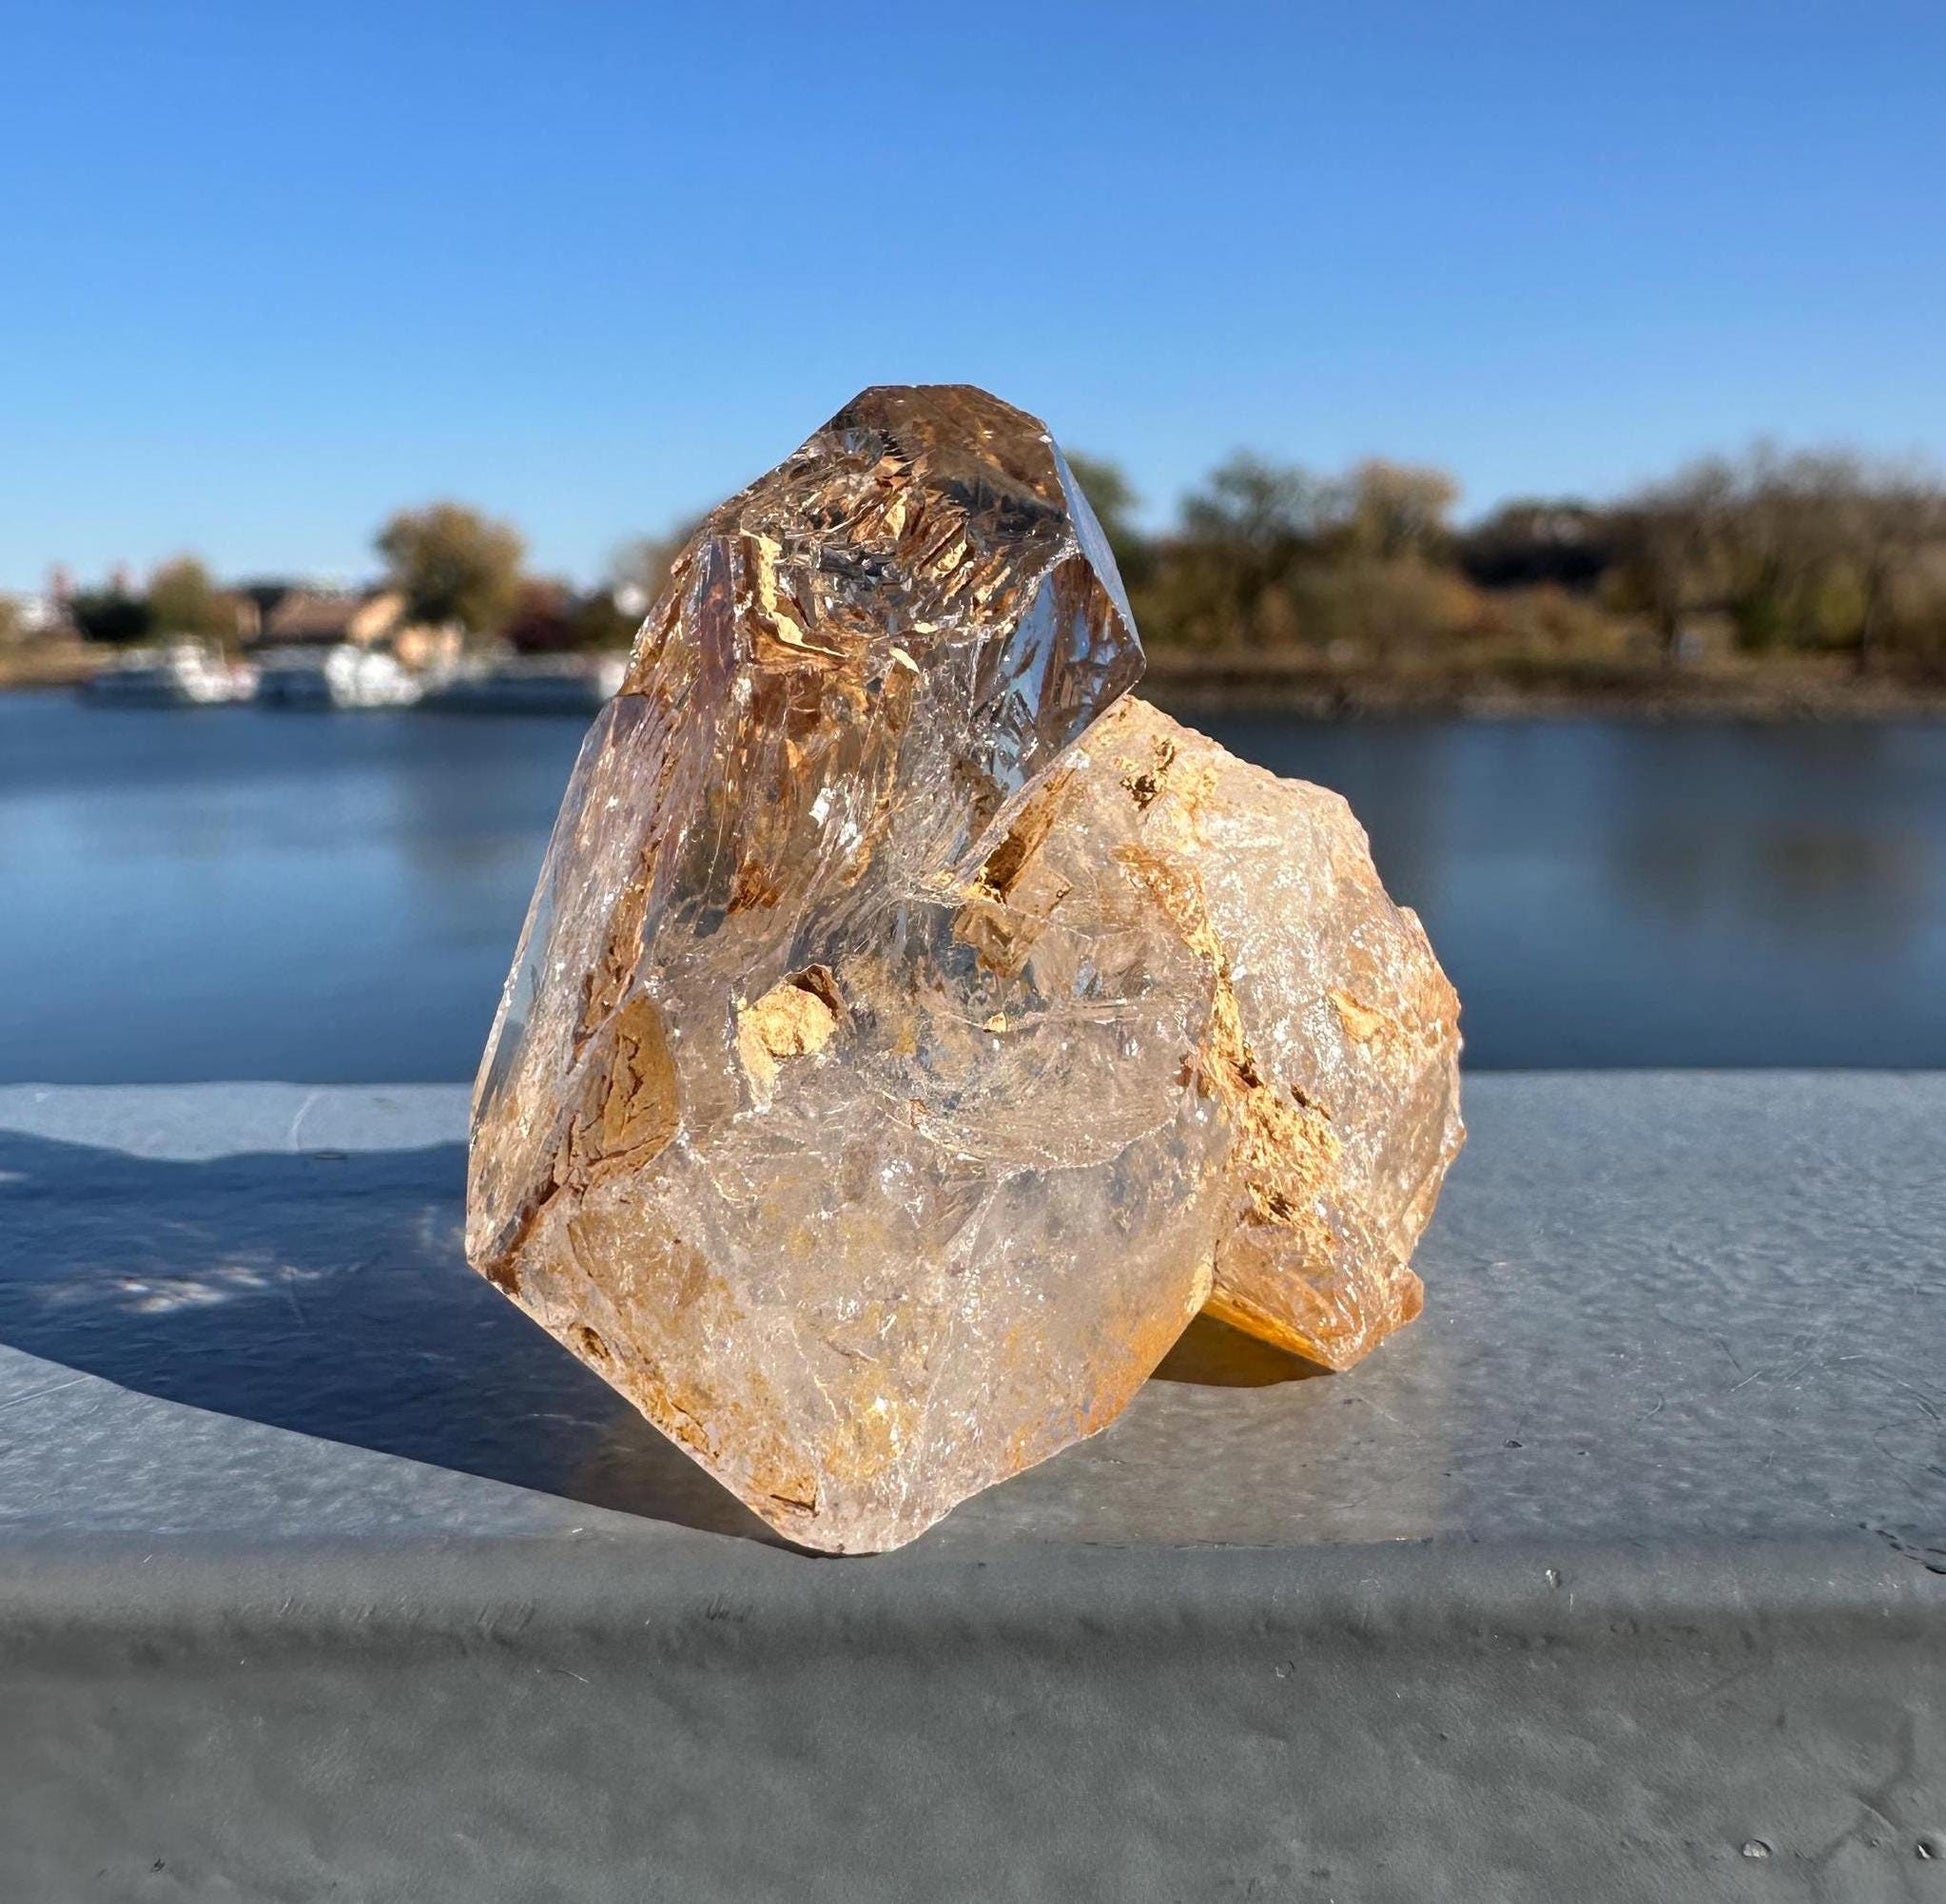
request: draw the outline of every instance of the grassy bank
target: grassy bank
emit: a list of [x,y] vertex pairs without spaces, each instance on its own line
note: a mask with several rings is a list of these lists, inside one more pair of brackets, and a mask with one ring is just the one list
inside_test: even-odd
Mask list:
[[106,655],[100,646],[78,641],[43,641],[0,647],[0,691],[54,688],[77,685],[90,679],[103,664]]

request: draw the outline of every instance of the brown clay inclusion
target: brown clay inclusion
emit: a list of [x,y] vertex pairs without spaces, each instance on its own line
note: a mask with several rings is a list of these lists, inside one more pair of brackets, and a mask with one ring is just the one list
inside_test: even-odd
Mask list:
[[1420,1308],[1410,1257],[1459,1142],[1456,1001],[1415,918],[1385,898],[1359,827],[1337,796],[1260,772],[1126,694],[1143,666],[1131,615],[1101,533],[1044,427],[975,388],[870,389],[776,469],[714,511],[687,547],[575,769],[475,1090],[466,1244],[472,1262],[782,1534],[818,1549],[868,1552],[909,1541],[966,1497],[1110,1423],[1199,1308],[1334,1368],[1347,1367]]

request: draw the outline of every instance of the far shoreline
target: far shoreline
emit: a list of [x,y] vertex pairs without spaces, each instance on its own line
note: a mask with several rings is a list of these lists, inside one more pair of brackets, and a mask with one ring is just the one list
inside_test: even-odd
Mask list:
[[1186,724],[1210,716],[1265,716],[1320,723],[1391,719],[1532,720],[1614,719],[1650,722],[1725,721],[1791,724],[1946,720],[1946,694],[1909,692],[1805,695],[1761,690],[1685,692],[1680,689],[1601,692],[1484,685],[1434,688],[1364,683],[1334,688],[1296,688],[1258,693],[1172,681],[1139,683],[1135,692]]
[[1206,715],[1267,715],[1320,722],[1369,718],[1722,720],[1779,722],[1929,720],[1946,718],[1946,683],[1922,684],[1882,675],[1858,675],[1843,658],[1754,664],[1742,659],[1667,667],[1660,664],[1525,663],[1515,670],[1489,664],[1394,669],[1336,668],[1311,657],[1215,656],[1153,650],[1139,693],[1184,720]]
[[[1859,675],[1841,656],[1762,661],[1739,657],[1678,665],[1525,660],[1512,670],[1504,663],[1338,668],[1313,655],[1220,654],[1151,648],[1139,693],[1175,717],[1262,716],[1321,722],[1387,718],[1710,720],[1794,722],[1932,720],[1946,718],[1946,684],[1921,684],[1886,675]],[[0,658],[0,694],[53,693],[78,689],[112,656],[77,643]]]

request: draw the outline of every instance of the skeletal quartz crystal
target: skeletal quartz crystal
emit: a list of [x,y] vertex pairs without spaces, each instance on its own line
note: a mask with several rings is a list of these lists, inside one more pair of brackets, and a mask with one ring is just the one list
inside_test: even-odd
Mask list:
[[1385,898],[1358,826],[1337,796],[1252,769],[1127,694],[1143,667],[1133,621],[1105,541],[1061,454],[1039,422],[972,387],[867,390],[780,466],[714,511],[684,550],[574,771],[475,1089],[466,1242],[472,1263],[783,1535],[812,1548],[870,1552],[910,1540],[966,1497],[1110,1423],[1200,1308],[1334,1368],[1348,1366],[1420,1307],[1410,1256],[1458,1143],[1456,1001],[1415,918]]

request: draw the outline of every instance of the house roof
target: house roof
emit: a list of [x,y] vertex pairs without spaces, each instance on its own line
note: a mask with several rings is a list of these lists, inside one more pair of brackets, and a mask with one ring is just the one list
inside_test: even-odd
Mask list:
[[335,592],[296,589],[279,601],[264,622],[263,638],[266,643],[288,644],[303,643],[368,642],[390,631],[402,616],[404,599],[397,591]]

